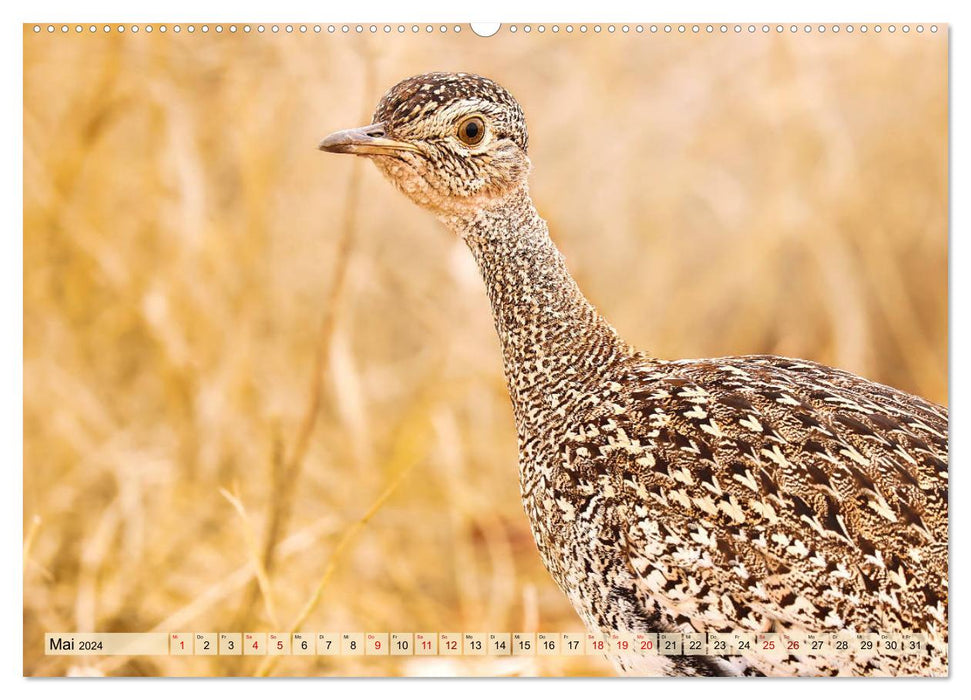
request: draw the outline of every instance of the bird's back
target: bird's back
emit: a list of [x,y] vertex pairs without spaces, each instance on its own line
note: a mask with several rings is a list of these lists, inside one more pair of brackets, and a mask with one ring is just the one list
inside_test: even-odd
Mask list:
[[[918,632],[926,634],[933,651],[929,657],[846,659],[841,665],[792,657],[779,667],[765,659],[760,670],[773,673],[913,673],[946,671],[948,522],[947,517],[947,410],[918,397],[815,363],[766,355],[668,362],[636,357],[603,382],[607,390],[595,407],[574,418],[562,438],[561,467],[553,482],[558,501],[567,512],[576,561],[569,568],[575,580],[563,586],[592,623],[607,628],[632,630],[652,628],[707,631]],[[553,533],[558,550],[568,545]]]

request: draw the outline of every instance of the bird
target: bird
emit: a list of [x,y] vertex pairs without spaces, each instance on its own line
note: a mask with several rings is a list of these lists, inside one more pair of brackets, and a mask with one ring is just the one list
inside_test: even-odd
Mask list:
[[925,635],[927,653],[900,655],[813,655],[804,650],[787,654],[611,656],[619,673],[677,676],[947,675],[948,654],[948,409],[919,397],[813,361],[768,355],[666,360],[630,346],[581,292],[529,194],[528,133],[522,105],[496,81],[470,73],[431,72],[401,80],[380,99],[370,125],[333,132],[317,145],[324,152],[359,155],[372,161],[394,186],[465,242],[483,278],[501,347],[502,363],[516,424],[521,498],[541,560],[590,632],[919,633]]

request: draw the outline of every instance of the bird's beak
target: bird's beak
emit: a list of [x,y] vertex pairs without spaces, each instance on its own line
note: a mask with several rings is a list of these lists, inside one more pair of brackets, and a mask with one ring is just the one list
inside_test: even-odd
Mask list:
[[346,153],[360,155],[387,155],[402,151],[422,152],[415,146],[407,142],[399,141],[386,137],[384,125],[379,123],[366,126],[335,132],[322,140],[318,146],[318,150],[334,153]]

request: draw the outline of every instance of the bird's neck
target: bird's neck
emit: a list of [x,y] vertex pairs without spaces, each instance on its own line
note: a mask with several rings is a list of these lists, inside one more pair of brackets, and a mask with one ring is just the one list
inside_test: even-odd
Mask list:
[[545,415],[562,415],[569,407],[564,405],[580,398],[591,384],[600,381],[621,363],[633,356],[634,352],[582,294],[567,268],[563,257],[549,236],[547,224],[538,214],[529,196],[528,189],[524,187],[471,213],[443,216],[444,223],[464,239],[473,254],[485,282],[502,348],[505,372],[521,436],[524,430]]

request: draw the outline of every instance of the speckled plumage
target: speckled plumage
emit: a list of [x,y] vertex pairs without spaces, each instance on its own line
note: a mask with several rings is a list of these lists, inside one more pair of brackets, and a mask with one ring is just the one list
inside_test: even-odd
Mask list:
[[[542,559],[589,629],[611,631],[827,631],[922,632],[928,635],[930,654],[918,656],[838,657],[627,657],[614,660],[626,672],[677,675],[898,675],[947,673],[948,417],[946,409],[915,396],[815,363],[766,355],[666,362],[632,349],[581,294],[531,201],[526,180],[529,168],[525,122],[519,104],[500,86],[476,75],[436,73],[409,79],[394,87],[379,104],[369,134],[379,134],[384,152],[354,151],[345,131],[322,142],[322,149],[367,154],[400,190],[438,217],[467,243],[483,275],[495,319],[518,433],[522,500]],[[471,114],[483,117],[488,133],[481,143],[469,146],[456,136],[456,124]]]

